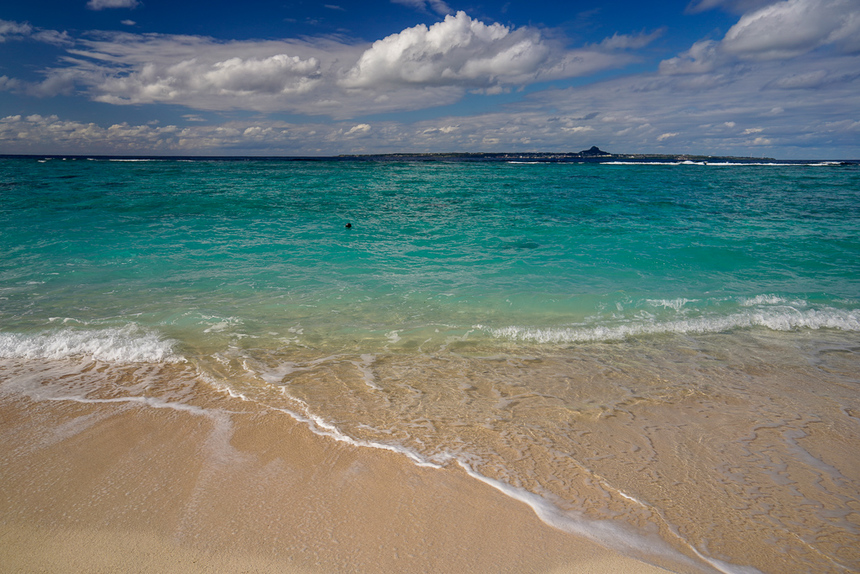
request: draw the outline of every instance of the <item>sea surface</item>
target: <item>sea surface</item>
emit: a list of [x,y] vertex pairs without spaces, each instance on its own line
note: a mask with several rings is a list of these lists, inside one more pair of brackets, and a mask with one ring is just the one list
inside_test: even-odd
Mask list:
[[298,420],[318,434],[362,448],[386,448],[425,466],[456,466],[531,506],[544,521],[644,559],[668,560],[701,572],[860,572],[860,165],[814,164],[570,163],[229,160],[115,160],[95,158],[0,158],[0,396],[85,402],[133,402],[183,411],[202,393],[230,394]]

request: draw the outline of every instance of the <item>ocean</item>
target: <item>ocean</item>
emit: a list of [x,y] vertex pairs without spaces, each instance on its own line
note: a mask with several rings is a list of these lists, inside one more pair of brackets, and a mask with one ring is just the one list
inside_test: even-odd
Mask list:
[[705,572],[839,572],[860,570],[860,175],[857,164],[551,163],[327,160],[211,159],[2,158],[0,162],[0,396],[83,403],[131,403],[190,412],[201,395],[236,397],[300,422],[319,435],[354,447],[391,450],[427,468],[455,466],[532,507],[544,522],[645,560],[657,557]]

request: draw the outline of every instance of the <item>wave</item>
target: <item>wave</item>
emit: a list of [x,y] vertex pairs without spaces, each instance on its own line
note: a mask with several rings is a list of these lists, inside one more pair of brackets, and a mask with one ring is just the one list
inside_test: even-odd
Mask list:
[[546,328],[517,326],[494,328],[475,324],[474,329],[480,329],[496,338],[544,344],[611,341],[643,336],[669,334],[693,334],[714,333],[745,328],[762,327],[777,331],[793,331],[801,329],[833,329],[856,332],[860,331],[860,310],[843,310],[831,308],[799,310],[793,307],[782,306],[768,309],[750,309],[727,315],[660,321],[633,320],[622,324],[580,325],[569,327]]
[[0,359],[49,359],[53,360],[80,357],[87,357],[100,361],[112,363],[139,363],[143,362],[166,363],[184,362],[185,358],[174,352],[174,341],[162,338],[158,333],[147,331],[135,325],[130,325],[125,327],[93,330],[64,329],[54,332],[40,333],[35,335],[16,333],[0,333]]

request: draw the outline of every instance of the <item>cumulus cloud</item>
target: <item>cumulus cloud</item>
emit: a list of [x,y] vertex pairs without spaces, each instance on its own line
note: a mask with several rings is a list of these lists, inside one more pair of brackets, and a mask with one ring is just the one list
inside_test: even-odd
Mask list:
[[[493,113],[442,117],[413,122],[350,120],[363,114],[418,109],[457,101],[467,92],[507,90],[550,79],[572,77],[623,65],[635,56],[629,53],[656,39],[661,31],[628,35],[619,34],[575,50],[537,30],[482,22],[459,12],[431,26],[414,26],[370,44],[334,38],[275,41],[219,41],[207,37],[120,33],[90,33],[74,40],[55,67],[44,71],[44,81],[31,83],[0,75],[0,89],[46,96],[58,93],[82,93],[95,100],[117,104],[171,103],[187,107],[185,126],[131,125],[99,125],[47,116],[11,116],[0,121],[0,150],[7,153],[35,152],[208,154],[223,153],[296,155],[354,153],[361,151],[501,151],[580,150],[594,145],[613,151],[637,153],[668,149],[693,153],[768,154],[779,148],[782,157],[827,157],[827,145],[858,151],[858,123],[833,121],[855,116],[860,104],[860,50],[853,50],[851,31],[860,0],[787,0],[753,8],[737,20],[737,35],[699,41],[682,54],[661,63],[659,73],[641,73],[565,89],[539,89]],[[212,116],[194,111],[231,109],[293,112],[332,118],[298,125],[262,119],[212,124]],[[768,41],[767,22],[787,26],[783,13],[815,4],[822,11],[802,39]],[[40,31],[26,24],[0,22],[0,38],[11,40],[32,39]],[[742,44],[754,28],[761,30],[761,44]],[[843,11],[841,20],[832,17],[838,7]]]
[[136,0],[89,0],[86,7],[92,10],[100,10],[116,8],[126,8],[131,9],[136,8],[140,3]]
[[181,101],[199,94],[208,94],[237,97],[255,95],[284,95],[307,92],[312,89],[319,71],[319,62],[314,58],[303,59],[297,56],[278,54],[262,59],[236,57],[214,62],[200,62],[195,59],[185,60],[162,68],[152,63],[145,64],[140,70],[127,75],[110,78],[98,87],[103,93],[94,98],[98,101],[113,103],[150,103],[160,101]]
[[[308,124],[297,125],[280,122],[229,122],[219,125],[197,125],[189,127],[121,123],[106,125],[62,119],[56,115],[13,115],[0,119],[0,153],[73,153],[96,154],[179,154],[254,153],[293,155],[317,152],[331,154],[351,151],[339,136],[346,128],[340,125]],[[365,132],[358,125],[357,133]]]
[[526,28],[513,30],[498,23],[487,25],[461,11],[431,26],[419,25],[377,41],[365,52],[339,83],[347,89],[371,89],[416,86],[459,86],[473,88],[493,89],[508,85],[524,85],[538,81],[575,76],[618,65],[623,61],[597,51],[564,51],[544,40],[537,31]]
[[[621,153],[675,152],[805,158],[847,158],[860,156],[860,123],[853,119],[860,104],[860,78],[846,73],[839,76],[849,78],[822,91],[815,88],[774,89],[766,87],[788,73],[784,61],[756,61],[746,73],[731,75],[709,90],[701,90],[689,81],[690,76],[649,74],[627,75],[576,88],[538,90],[498,111],[474,115],[441,117],[413,122],[376,120],[371,122],[312,122],[296,124],[260,119],[213,124],[191,113],[184,126],[107,124],[101,125],[44,117],[37,122],[20,117],[0,121],[0,153],[67,153],[214,154],[333,155],[344,153],[424,151],[576,151],[596,145],[605,150]],[[804,74],[820,67],[832,70],[860,70],[860,56],[833,55],[808,61],[794,71]],[[834,157],[832,149],[847,150]]]
[[352,59],[353,47],[326,40],[313,45],[303,41],[248,41],[220,42],[207,37],[120,33],[98,33],[78,40],[59,66],[46,71],[47,80],[57,77],[69,77],[94,100],[114,104],[141,104],[167,102],[209,110],[246,109],[262,111],[289,110],[324,113],[324,99],[318,92],[325,73],[331,74],[332,63],[340,59]]
[[[58,65],[44,71],[45,80],[26,89],[43,97],[79,88],[93,100],[119,105],[167,102],[205,110],[245,109],[264,112],[288,111],[343,119],[363,114],[419,109],[453,103],[469,92],[498,93],[542,81],[580,76],[624,65],[633,58],[623,50],[646,44],[659,34],[616,35],[602,43],[573,50],[567,49],[559,39],[545,39],[538,30],[526,27],[515,29],[495,23],[486,24],[460,11],[431,26],[417,25],[368,45],[345,42],[335,38],[274,41],[218,41],[207,37],[109,32],[90,33],[78,39]],[[8,34],[33,31],[9,27]]]
[[860,34],[860,0],[785,0],[746,14],[728,31],[721,43],[721,48],[727,53],[747,58],[774,59],[786,59],[803,54],[821,46],[832,44],[853,51],[860,47],[857,38]]
[[844,53],[860,53],[860,0],[785,0],[771,3],[744,13],[736,24],[731,27],[721,41],[707,39],[697,42],[687,51],[676,57],[660,62],[660,72],[666,74],[700,74],[712,72],[715,68],[728,66],[735,61],[785,60],[795,58],[829,45]]

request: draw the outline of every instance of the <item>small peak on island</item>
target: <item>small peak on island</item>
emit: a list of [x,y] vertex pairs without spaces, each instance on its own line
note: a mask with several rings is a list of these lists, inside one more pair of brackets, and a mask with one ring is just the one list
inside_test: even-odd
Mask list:
[[587,150],[580,151],[579,154],[581,156],[591,157],[604,156],[608,156],[613,155],[608,152],[601,150],[596,146],[593,146]]

